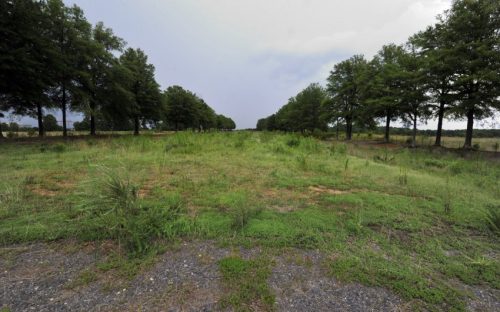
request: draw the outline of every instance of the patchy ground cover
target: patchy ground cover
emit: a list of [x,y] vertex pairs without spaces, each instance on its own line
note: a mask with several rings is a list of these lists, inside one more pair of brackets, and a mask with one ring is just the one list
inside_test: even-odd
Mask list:
[[[327,310],[478,310],[495,311],[499,305],[499,252],[500,164],[479,154],[464,158],[450,153],[374,145],[321,142],[311,138],[282,134],[240,132],[236,133],[179,133],[166,136],[121,137],[60,142],[55,141],[0,145],[0,223],[2,306],[15,311],[35,307],[39,310],[70,307],[74,310],[124,308],[135,310],[174,307],[179,310]],[[88,247],[70,251],[68,240]],[[106,242],[110,250],[102,251],[102,242]]]

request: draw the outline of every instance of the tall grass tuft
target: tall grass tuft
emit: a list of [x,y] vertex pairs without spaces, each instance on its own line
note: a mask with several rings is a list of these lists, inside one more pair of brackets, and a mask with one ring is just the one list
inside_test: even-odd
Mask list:
[[222,204],[228,208],[228,212],[231,219],[231,228],[234,230],[241,230],[248,224],[250,220],[258,215],[262,210],[261,208],[257,208],[253,206],[249,202],[247,194],[243,192],[235,192],[229,194],[222,200]]
[[309,167],[307,159],[307,156],[302,154],[298,155],[297,154],[296,159],[297,165],[300,170],[306,171],[310,168]]
[[400,167],[399,176],[399,183],[400,185],[405,186],[408,184],[408,172],[407,168],[404,167]]
[[0,192],[0,219],[7,218],[15,215],[20,212],[21,208],[23,207],[22,203],[25,196],[25,189],[24,185],[20,184],[15,184],[11,185],[5,185]]
[[446,178],[446,183],[444,193],[444,211],[446,214],[450,214],[452,209],[451,198],[451,194],[449,177]]
[[493,232],[499,235],[500,235],[500,206],[491,204],[486,206],[486,219],[488,228]]
[[165,230],[169,228],[168,224],[173,222],[181,215],[181,206],[178,201],[168,202],[165,206],[147,205],[138,198],[138,186],[131,182],[130,178],[106,167],[101,167],[98,176],[86,182],[80,195],[80,203],[79,208],[82,214],[82,237],[90,239],[114,239],[118,241],[120,247],[124,248],[130,256],[139,256],[145,254],[155,248],[155,242],[160,238],[165,237]]
[[175,152],[183,154],[190,154],[194,153],[197,149],[197,147],[194,141],[194,136],[187,132],[179,132],[169,137],[165,140],[166,142],[164,149],[165,153],[171,152]]
[[384,148],[384,154],[382,155],[376,155],[374,158],[375,160],[380,161],[385,163],[389,163],[393,161],[395,158],[394,156],[389,154],[389,152],[387,148]]

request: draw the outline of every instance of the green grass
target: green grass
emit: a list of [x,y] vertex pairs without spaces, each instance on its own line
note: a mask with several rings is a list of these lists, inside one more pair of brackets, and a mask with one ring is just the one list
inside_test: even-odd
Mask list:
[[231,256],[223,259],[219,261],[219,268],[222,274],[225,293],[220,303],[223,309],[231,307],[236,311],[254,311],[257,306],[259,311],[274,311],[274,296],[271,292],[267,284],[267,280],[270,274],[269,262],[264,259],[245,260],[237,256]]
[[[137,264],[148,259],[167,242],[183,239],[214,239],[229,245],[252,247],[318,249],[328,255],[327,269],[335,278],[388,288],[420,308],[434,310],[463,310],[469,294],[462,291],[457,282],[499,289],[498,233],[500,198],[500,164],[479,153],[463,158],[453,153],[361,143],[322,142],[312,138],[289,134],[238,132],[232,133],[195,133],[182,132],[163,136],[126,136],[58,142],[0,143],[0,244],[6,246],[18,243],[64,239],[95,240],[111,239],[120,244],[129,259],[115,264],[136,273]],[[244,308],[247,302],[240,298],[230,305]],[[246,277],[242,277],[236,284],[245,283]]]
[[80,272],[78,276],[73,280],[66,285],[67,290],[68,289],[75,289],[79,287],[83,287],[88,285],[97,280],[98,280],[98,276],[96,272],[92,270],[85,270],[81,272]]

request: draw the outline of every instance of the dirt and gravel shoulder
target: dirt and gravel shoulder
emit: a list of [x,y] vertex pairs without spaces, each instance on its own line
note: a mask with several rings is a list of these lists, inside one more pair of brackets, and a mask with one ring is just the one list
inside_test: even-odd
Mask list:
[[[411,310],[411,303],[406,302],[386,289],[355,284],[344,284],[327,275],[323,266],[325,256],[320,252],[291,249],[277,254],[257,248],[251,249],[237,249],[220,247],[212,241],[200,242],[186,242],[169,249],[157,258],[153,264],[131,279],[118,278],[108,272],[93,273],[108,255],[100,248],[67,242],[50,244],[35,244],[0,248],[0,308],[8,311],[221,311],[219,303],[224,294],[223,280],[218,265],[219,260],[235,254],[248,259],[265,255],[272,259],[272,270],[267,284],[275,296],[275,308],[279,311],[402,311]],[[500,311],[500,294],[497,290],[469,287],[469,291],[475,294],[476,299],[471,299],[468,306],[471,311]]]

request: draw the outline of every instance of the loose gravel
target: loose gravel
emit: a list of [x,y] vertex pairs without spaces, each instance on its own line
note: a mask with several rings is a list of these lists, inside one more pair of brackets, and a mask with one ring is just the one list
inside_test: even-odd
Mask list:
[[[0,248],[0,310],[13,311],[220,311],[218,303],[224,294],[218,264],[219,259],[236,254],[248,259],[264,255],[272,258],[272,272],[267,283],[276,297],[276,311],[399,311],[411,309],[403,300],[386,289],[355,284],[344,284],[327,275],[323,266],[326,257],[318,251],[290,250],[277,254],[259,249],[234,249],[218,247],[213,241],[199,242],[185,242],[161,255],[154,264],[131,280],[118,279],[106,273],[99,273],[95,281],[75,287],[69,287],[85,271],[96,271],[96,265],[106,257],[106,253],[97,251],[96,247],[67,246],[73,243],[35,244]],[[468,308],[472,311],[500,311],[499,291],[467,286],[471,292],[476,294],[476,299],[469,301]]]

